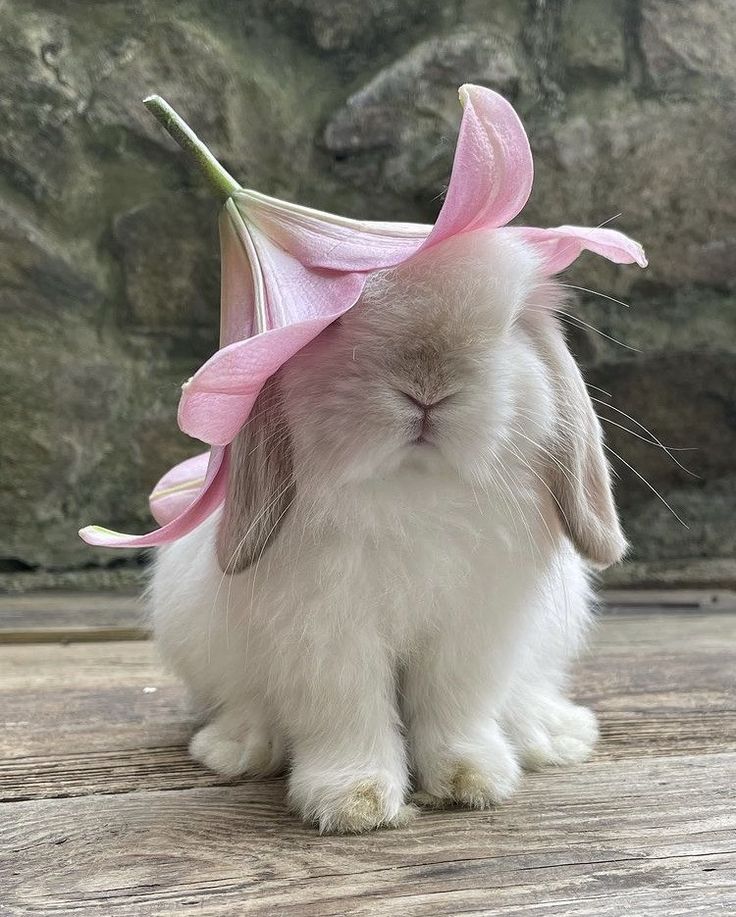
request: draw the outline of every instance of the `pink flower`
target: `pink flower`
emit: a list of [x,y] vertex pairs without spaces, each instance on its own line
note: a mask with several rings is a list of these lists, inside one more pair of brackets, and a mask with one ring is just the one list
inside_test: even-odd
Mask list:
[[[87,543],[115,547],[143,547],[171,542],[192,530],[213,512],[225,498],[229,445],[248,417],[258,393],[269,376],[357,301],[371,272],[399,264],[418,252],[462,233],[504,227],[523,210],[533,182],[533,161],[526,133],[513,107],[495,91],[467,84],[459,90],[463,113],[448,192],[434,226],[393,222],[375,222],[350,219],[275,199],[240,187],[221,169],[220,189],[227,197],[220,219],[222,266],[221,299],[221,347],[183,387],[177,416],[182,431],[211,445],[211,451],[177,466],[160,481],[151,496],[151,509],[162,527],[144,536],[128,536],[92,525],[79,532]],[[550,276],[566,268],[586,248],[615,262],[647,265],[642,246],[613,229],[563,226],[551,229],[516,227],[510,229],[536,248],[542,259],[542,270]],[[211,167],[212,155],[202,147],[195,155]],[[194,137],[185,126],[179,128],[180,137]],[[169,108],[167,118],[177,118]]]

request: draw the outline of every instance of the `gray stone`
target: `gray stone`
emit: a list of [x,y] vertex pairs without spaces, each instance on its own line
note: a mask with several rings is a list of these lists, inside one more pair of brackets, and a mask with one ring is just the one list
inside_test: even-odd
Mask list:
[[572,78],[579,79],[581,74],[609,77],[619,77],[623,75],[626,67],[626,56],[624,36],[624,3],[618,0],[604,4],[597,0],[576,0],[576,2],[566,4],[563,11],[564,19],[563,23],[562,54],[566,69],[571,73]]
[[214,34],[184,20],[156,17],[152,8],[145,13],[145,30],[140,26],[132,33],[127,26],[112,30],[112,35],[87,64],[96,71],[93,89],[85,103],[85,116],[92,127],[98,130],[121,128],[173,153],[177,148],[140,103],[143,98],[154,93],[164,96],[176,109],[186,112],[192,126],[208,138],[208,142],[219,155],[226,154],[231,142],[226,102],[235,89],[235,76],[227,65],[229,58],[221,41]]
[[126,297],[131,323],[150,330],[167,331],[174,335],[188,333],[194,327],[211,331],[219,325],[219,246],[217,236],[217,204],[212,200],[180,195],[166,195],[118,216],[113,222],[113,236],[119,248],[125,285]]
[[[197,447],[176,431],[174,416],[178,384],[191,372],[191,365],[181,367],[160,346],[133,346],[100,321],[102,293],[60,242],[30,225],[11,210],[0,211],[0,256],[3,266],[0,293],[3,333],[0,337],[0,414],[3,418],[3,435],[0,439],[0,517],[14,523],[0,528],[0,558],[21,568],[55,567],[87,563],[92,555],[74,534],[81,524],[103,519],[118,519],[123,525],[149,526],[145,494],[172,460],[191,454]],[[114,560],[98,553],[103,564]]]
[[[595,405],[605,428],[610,459],[618,474],[617,497],[632,548],[631,559],[637,561],[709,556],[736,556],[736,476],[732,459],[736,451],[736,351],[733,332],[720,348],[719,341],[699,342],[696,336],[686,351],[661,343],[662,349],[599,364],[587,369],[588,382],[611,393],[611,398],[594,389]],[[731,328],[736,327],[736,313],[731,315]]]
[[122,593],[138,596],[143,592],[148,580],[144,566],[133,563],[127,566],[84,568],[74,568],[66,570],[46,569],[0,572],[0,594],[21,595],[25,593],[51,590],[55,591],[107,593],[111,592]]
[[689,242],[686,247],[685,258],[689,268],[689,281],[720,287],[726,290],[736,290],[736,235],[725,238],[715,239],[703,242]]
[[75,157],[80,151],[79,137],[74,127],[80,101],[88,90],[87,74],[69,57],[70,33],[65,21],[57,15],[42,15],[32,10],[12,9],[5,5],[0,8],[0,84],[3,88],[0,98],[0,167],[13,191],[36,199],[64,197],[63,178],[73,170]]
[[[622,214],[611,224],[643,242],[650,260],[645,281],[675,288],[684,283],[705,282],[717,286],[731,286],[734,274],[721,258],[736,225],[736,198],[722,189],[736,184],[736,169],[732,138],[736,133],[736,113],[720,98],[705,105],[683,100],[663,106],[661,102],[637,100],[618,88],[598,93],[594,100],[584,95],[570,104],[568,117],[538,125],[533,135],[537,162],[535,188],[522,219],[534,225],[555,225],[561,223],[596,225]],[[616,295],[641,279],[638,271],[619,271],[601,259],[590,258],[579,262],[569,274]],[[711,273],[704,265],[704,259],[712,260],[715,270]]]
[[520,45],[498,31],[463,29],[449,35],[433,38],[419,44],[398,60],[382,70],[350,97],[331,118],[325,128],[324,142],[328,150],[342,160],[339,175],[364,187],[385,187],[401,195],[422,193],[428,201],[446,185],[461,113],[457,97],[457,87],[465,81],[489,85],[514,100],[531,79]]
[[[142,531],[151,526],[145,497],[157,479],[171,463],[197,451],[196,445],[175,431],[177,384],[187,377],[176,367],[169,368],[165,357],[152,347],[137,355],[121,341],[98,328],[85,316],[68,310],[52,315],[47,311],[32,309],[7,324],[0,340],[0,410],[4,419],[4,434],[0,441],[0,516],[15,523],[0,530],[0,556],[26,567],[61,567],[88,563],[95,555],[75,537],[79,526],[97,521]],[[101,563],[115,562],[114,553],[96,552]]]
[[730,0],[642,0],[641,46],[652,82],[660,90],[667,93],[681,92],[701,94],[709,88],[707,82],[701,80],[695,83],[698,77],[721,84],[730,84],[731,94],[736,90],[736,5]]
[[287,24],[293,27],[299,26],[320,50],[328,52],[341,52],[353,49],[365,49],[372,55],[376,54],[375,42],[384,42],[411,29],[415,30],[442,11],[442,7],[455,7],[454,3],[444,3],[440,0],[375,0],[369,3],[356,3],[351,0],[334,0],[328,3],[323,0],[277,0],[269,5],[284,17]]
[[0,312],[9,317],[14,313],[36,315],[55,315],[60,310],[93,310],[99,303],[101,294],[93,279],[80,264],[76,263],[63,243],[45,234],[14,207],[0,207],[0,263],[2,267],[0,278]]

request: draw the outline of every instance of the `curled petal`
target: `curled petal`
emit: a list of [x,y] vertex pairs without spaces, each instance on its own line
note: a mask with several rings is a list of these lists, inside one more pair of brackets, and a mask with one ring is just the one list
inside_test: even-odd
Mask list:
[[395,265],[408,258],[423,245],[435,244],[455,234],[478,229],[504,226],[520,212],[529,197],[533,180],[533,162],[526,131],[511,104],[499,94],[487,88],[466,84],[459,89],[463,112],[450,181],[444,203],[434,227],[420,224],[354,220],[275,199],[251,190],[238,191],[232,196],[248,222],[252,222],[264,234],[307,266],[345,271],[370,271]]
[[592,228],[569,226],[562,226],[548,229],[528,227],[509,227],[508,232],[516,234],[535,247],[542,259],[542,271],[550,275],[560,272],[574,262],[585,249],[602,256],[615,263],[622,264],[636,263],[642,268],[647,266],[647,260],[642,246],[637,242],[615,230],[600,227]]
[[499,94],[483,87],[466,84],[458,90],[464,110],[449,184],[444,204],[426,245],[436,244],[452,235],[471,230],[504,226],[520,212],[528,199],[533,181],[533,160],[527,136],[521,121],[510,103]]
[[184,460],[166,473],[155,486],[149,497],[149,505],[153,516],[160,525],[165,525],[183,513],[194,500],[203,487],[209,462],[209,451]]
[[79,535],[88,544],[105,547],[124,548],[142,548],[165,544],[182,537],[190,532],[211,515],[224,500],[226,491],[228,456],[228,451],[223,449],[212,449],[209,455],[209,461],[204,482],[198,496],[192,501],[182,513],[154,531],[143,535],[130,535],[113,531],[99,526],[89,526],[80,530]]

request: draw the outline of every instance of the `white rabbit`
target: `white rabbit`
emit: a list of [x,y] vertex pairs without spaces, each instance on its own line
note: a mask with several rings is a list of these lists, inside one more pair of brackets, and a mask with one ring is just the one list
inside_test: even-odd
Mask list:
[[612,498],[600,426],[554,315],[556,285],[541,280],[533,252],[502,230],[458,236],[372,279],[358,304],[299,353],[268,382],[233,447],[226,508],[185,538],[158,552],[151,592],[156,636],[164,657],[185,681],[206,722],[190,742],[193,757],[221,774],[266,773],[289,763],[289,801],[322,831],[356,832],[405,821],[410,784],[425,803],[488,807],[511,795],[523,768],[580,761],[589,755],[597,734],[594,715],[565,698],[566,673],[592,612],[588,569],[616,562],[626,550]]

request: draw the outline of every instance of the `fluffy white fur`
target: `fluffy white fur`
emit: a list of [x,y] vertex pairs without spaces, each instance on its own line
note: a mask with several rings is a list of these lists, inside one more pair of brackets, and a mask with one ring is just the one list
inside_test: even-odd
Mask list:
[[[373,279],[360,303],[281,370],[278,380],[286,422],[275,433],[282,447],[287,438],[292,462],[290,497],[256,559],[236,575],[222,573],[215,553],[219,515],[157,555],[151,593],[156,637],[165,658],[184,680],[205,721],[190,743],[192,756],[221,774],[264,773],[289,765],[289,796],[293,808],[323,831],[352,832],[401,823],[411,814],[410,789],[422,803],[488,807],[513,794],[523,769],[581,761],[589,755],[597,734],[594,715],[565,698],[566,672],[591,616],[587,564],[569,540],[562,506],[544,470],[557,459],[554,442],[572,432],[560,421],[559,391],[535,335],[562,337],[551,315],[538,310],[543,292],[532,255],[500,232],[469,235]],[[610,525],[614,556],[624,545],[614,516]],[[567,479],[593,502],[593,487]],[[437,402],[426,417],[414,401]]]

